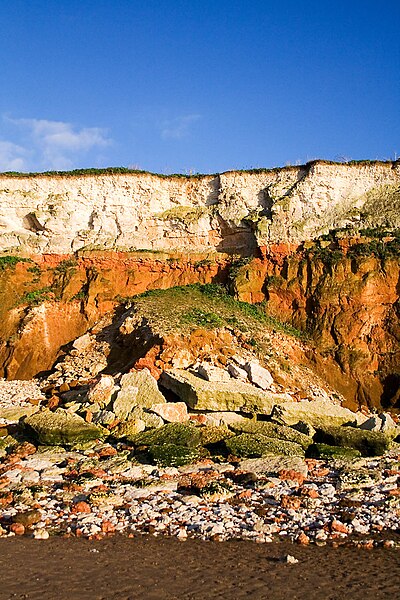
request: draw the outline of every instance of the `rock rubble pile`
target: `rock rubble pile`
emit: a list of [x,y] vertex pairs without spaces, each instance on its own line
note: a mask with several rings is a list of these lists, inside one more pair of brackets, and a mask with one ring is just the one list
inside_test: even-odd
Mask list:
[[166,535],[223,540],[242,537],[264,543],[284,537],[302,544],[336,542],[400,530],[400,445],[396,442],[400,429],[389,414],[369,415],[348,411],[315,386],[307,399],[298,401],[275,383],[269,371],[258,362],[235,357],[224,368],[203,362],[188,369],[171,369],[162,373],[158,383],[147,368],[113,376],[100,374],[87,381],[76,379],[56,385],[48,382],[40,390],[37,383],[2,382],[0,416],[0,536],[29,534],[41,540],[55,534],[96,538],[117,533]]

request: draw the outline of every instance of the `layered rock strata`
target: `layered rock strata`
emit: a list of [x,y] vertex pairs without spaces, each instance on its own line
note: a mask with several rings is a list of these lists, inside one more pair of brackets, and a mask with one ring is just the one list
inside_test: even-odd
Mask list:
[[397,407],[399,402],[400,362],[399,288],[400,162],[339,164],[316,161],[303,166],[192,177],[160,176],[145,173],[65,174],[21,176],[0,175],[0,301],[0,374],[10,378],[29,378],[52,367],[62,347],[89,329],[122,299],[151,289],[219,281],[228,282],[239,300],[264,303],[268,313],[313,335],[319,352],[312,354],[316,371],[328,379],[352,403]]

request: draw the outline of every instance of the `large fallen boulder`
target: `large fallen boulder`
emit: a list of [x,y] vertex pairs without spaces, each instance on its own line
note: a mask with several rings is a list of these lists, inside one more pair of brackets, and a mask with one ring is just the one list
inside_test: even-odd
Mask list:
[[25,419],[24,424],[27,430],[33,434],[40,444],[54,446],[66,446],[102,438],[106,434],[103,429],[91,423],[87,423],[78,415],[59,408],[55,412],[45,409],[30,416]]
[[333,426],[318,429],[315,438],[315,442],[326,444],[332,446],[337,446],[356,449],[364,456],[378,456],[384,454],[390,447],[391,441],[391,437],[381,432],[376,432],[363,430],[353,427],[344,426],[338,427]]
[[311,445],[308,449],[307,456],[314,458],[326,460],[334,459],[347,460],[351,460],[356,459],[361,457],[360,451],[354,448],[337,446],[333,446],[326,444],[320,443],[316,443]]
[[150,446],[149,450],[149,454],[152,460],[158,465],[166,467],[177,467],[196,462],[198,460],[208,454],[204,448],[200,447],[190,447],[168,443]]
[[299,456],[305,456],[304,450],[299,444],[289,441],[271,438],[260,434],[248,434],[244,433],[226,440],[225,443],[230,453],[239,457],[259,457],[268,455]]
[[301,445],[306,450],[313,442],[312,438],[290,427],[272,422],[264,421],[257,421],[249,420],[231,424],[229,427],[231,430],[237,433],[262,434],[268,437],[273,438],[290,441]]
[[357,415],[348,409],[323,400],[309,401],[306,400],[298,402],[280,404],[274,407],[272,415],[272,419],[278,423],[289,426],[296,425],[299,421],[303,421],[311,425],[316,428],[328,426],[340,426],[344,424],[357,424]]
[[278,475],[283,470],[289,470],[307,476],[308,470],[307,465],[303,457],[292,456],[264,456],[266,457],[254,458],[246,458],[239,463],[239,469],[246,472],[250,472],[256,475]]
[[289,395],[263,391],[249,384],[236,380],[229,383],[207,381],[187,371],[177,369],[163,372],[160,381],[163,386],[174,393],[192,409],[210,411],[236,411],[254,414],[271,414],[273,407],[282,402],[287,402],[291,399]]
[[373,415],[360,425],[360,429],[365,430],[377,432],[382,432],[386,434],[394,439],[400,435],[400,427],[395,423],[393,419],[389,413],[382,413],[378,415]]
[[161,404],[166,402],[165,398],[158,389],[157,382],[148,369],[144,369],[140,371],[132,371],[122,376],[120,384],[121,388],[113,404],[113,411],[118,419],[123,421],[129,418],[135,407],[139,406],[143,408],[151,409],[155,405]]
[[201,442],[201,437],[199,428],[190,424],[176,423],[168,423],[159,428],[142,432],[127,438],[136,446],[150,446],[168,444],[172,444],[180,446],[193,447],[199,446]]

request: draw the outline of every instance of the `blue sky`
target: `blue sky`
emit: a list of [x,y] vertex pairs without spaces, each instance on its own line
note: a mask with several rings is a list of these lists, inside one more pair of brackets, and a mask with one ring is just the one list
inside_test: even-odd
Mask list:
[[305,162],[312,159],[389,159],[400,155],[400,1],[337,1],[185,0],[0,0],[0,170],[36,171],[109,166],[126,166],[160,172],[214,172],[237,168],[268,167]]

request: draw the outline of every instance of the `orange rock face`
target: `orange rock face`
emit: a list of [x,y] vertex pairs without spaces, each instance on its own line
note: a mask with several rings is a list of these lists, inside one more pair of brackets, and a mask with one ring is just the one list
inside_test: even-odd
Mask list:
[[63,255],[59,256],[46,255],[33,257],[29,262],[21,262],[0,271],[0,376],[10,379],[29,379],[40,372],[51,368],[58,356],[61,348],[84,333],[107,312],[113,309],[121,300],[151,289],[164,289],[175,286],[218,281],[226,277],[228,258],[223,255],[216,259],[208,259],[201,255],[174,254],[169,256],[147,253],[93,252],[78,258]]
[[318,350],[311,358],[317,372],[336,388],[348,399],[349,407],[356,408],[361,405],[394,407],[399,405],[400,329],[399,288],[400,274],[398,257],[379,258],[373,255],[355,257],[346,253],[351,245],[348,241],[339,251],[314,252],[294,252],[291,246],[275,248],[263,248],[263,259],[255,259],[239,271],[234,282],[234,291],[240,300],[252,302],[265,301],[266,312],[280,320],[291,323],[301,330],[310,332]]
[[[366,404],[372,407],[400,407],[400,339],[399,262],[397,257],[378,258],[375,254],[355,256],[350,252],[357,240],[341,239],[334,248],[310,246],[308,250],[293,244],[275,243],[257,249],[258,256],[238,269],[230,283],[237,298],[250,303],[264,302],[267,313],[310,334],[316,350],[309,350],[307,358],[311,367],[346,398],[349,407],[353,409]],[[123,299],[150,290],[197,283],[227,282],[231,258],[225,254],[201,255],[178,253],[104,252],[90,251],[77,256],[59,255],[32,256],[28,261],[8,265],[0,270],[0,377],[27,379],[52,367],[65,345],[84,333]],[[202,360],[212,353],[223,365],[234,350],[228,332],[222,336],[209,330],[198,330],[187,339],[172,335],[157,347],[153,346],[135,363],[135,369],[148,368],[156,378],[166,366],[185,367],[196,358]],[[297,360],[293,349],[287,348],[288,360]]]

